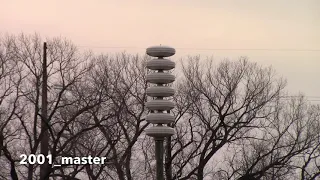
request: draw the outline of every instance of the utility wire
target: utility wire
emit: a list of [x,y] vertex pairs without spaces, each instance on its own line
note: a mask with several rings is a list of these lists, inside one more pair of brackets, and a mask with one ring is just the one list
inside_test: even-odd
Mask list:
[[[255,48],[255,49],[250,48],[246,49],[236,48],[187,48],[179,47],[174,49],[183,50],[199,50],[210,51],[214,50],[219,51],[278,51],[297,52],[320,52],[320,49],[299,49],[281,48],[273,49],[269,48],[259,49]],[[144,47],[139,47],[121,46],[77,46],[77,47],[81,48],[85,48],[104,49],[147,49]],[[307,101],[320,101],[320,96],[303,96],[308,99],[311,98],[313,99],[309,100]],[[282,99],[288,99],[294,97],[300,97],[298,96],[283,96]]]
[[[249,49],[241,48],[190,48],[178,47],[174,49],[183,50],[197,50],[210,51],[214,50],[219,51],[278,51],[297,52],[320,52],[320,49],[301,49],[283,48],[274,48],[276,49],[268,48],[247,48]],[[132,47],[126,46],[128,47],[122,46],[82,46],[78,46],[77,47],[81,48],[85,48],[104,49],[147,49],[144,47]]]
[[[308,98],[312,98],[319,99],[320,97],[320,96],[302,96]],[[280,98],[288,98],[295,97],[299,97],[301,96],[293,95],[295,96],[291,96],[287,95],[289,96],[283,96]]]

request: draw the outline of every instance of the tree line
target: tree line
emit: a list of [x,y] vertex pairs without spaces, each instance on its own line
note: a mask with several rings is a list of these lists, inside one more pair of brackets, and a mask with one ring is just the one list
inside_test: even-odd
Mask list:
[[[177,119],[170,126],[175,128],[176,134],[166,139],[165,146],[165,180],[200,180],[204,179],[239,180],[259,179],[264,180],[282,180],[289,179],[314,180],[320,177],[320,105],[309,104],[303,95],[286,98],[286,80],[278,76],[273,68],[260,66],[244,57],[234,60],[224,60],[217,64],[211,59],[203,59],[199,56],[190,56],[179,62],[179,79],[172,84],[176,91],[175,95],[172,99],[177,106],[172,112]],[[50,166],[45,170],[50,179],[127,180],[146,180],[155,179],[154,140],[144,134],[144,130],[150,125],[143,118],[149,113],[145,106],[148,99],[145,92],[150,85],[146,83],[147,70],[144,65],[152,57],[122,53],[111,55],[80,51],[71,41],[61,38],[47,38],[48,106],[49,153],[53,159],[53,164],[58,162],[60,157],[74,157],[93,156],[106,157],[106,163],[97,165],[72,165]],[[39,154],[42,136],[41,123],[43,119],[41,115],[42,70],[43,52],[42,45],[44,40],[38,34],[30,35],[20,34],[18,35],[2,35],[0,41],[0,179],[19,179],[34,180],[40,177],[39,164],[20,164],[22,154]]]

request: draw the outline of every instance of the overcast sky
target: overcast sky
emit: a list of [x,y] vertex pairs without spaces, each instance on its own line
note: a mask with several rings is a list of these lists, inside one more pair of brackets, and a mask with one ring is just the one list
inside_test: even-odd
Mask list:
[[[320,101],[320,0],[203,0],[199,1],[193,0],[66,0],[0,0],[0,33],[38,33],[45,37],[61,36],[70,39],[77,45],[92,49],[97,52],[119,52],[125,49],[129,52],[143,54],[147,46],[162,44],[177,48],[177,53],[173,59],[177,59],[189,55],[212,56],[217,59],[227,57],[234,59],[240,56],[247,56],[252,61],[258,62],[263,65],[272,65],[279,74],[287,78],[289,93],[303,92],[307,96],[318,96]],[[278,49],[317,50],[319,51],[263,51],[241,50],[202,50],[205,49]],[[137,47],[135,48],[121,48],[117,49],[96,47]]]

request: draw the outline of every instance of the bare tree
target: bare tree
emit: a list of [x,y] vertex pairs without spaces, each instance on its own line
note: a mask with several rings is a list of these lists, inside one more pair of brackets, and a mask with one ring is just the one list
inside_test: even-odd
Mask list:
[[167,157],[168,161],[172,162],[172,171],[174,175],[172,179],[203,179],[205,175],[205,169],[207,164],[222,147],[245,137],[247,131],[257,128],[257,122],[261,119],[267,118],[268,114],[264,113],[269,105],[281,95],[281,90],[285,87],[285,83],[282,79],[277,80],[271,68],[263,68],[254,63],[250,63],[244,57],[237,62],[227,61],[221,62],[217,67],[213,67],[213,61],[209,61],[207,65],[201,67],[198,57],[190,57],[188,64],[183,66],[183,71],[185,78],[181,83],[178,96],[185,100],[176,103],[182,102],[184,107],[190,106],[179,120],[177,120],[175,126],[177,131],[172,140],[171,157]]
[[[14,54],[12,51],[12,47],[14,46],[13,41],[11,41],[10,37],[2,37],[0,40],[0,84],[1,82],[0,91],[0,153],[0,157],[4,156],[5,160],[1,161],[1,175],[3,179],[9,175],[14,180],[18,180],[17,170],[15,164],[18,160],[15,148],[13,148],[13,145],[20,136],[19,132],[21,129],[16,120],[16,117],[22,115],[24,107],[20,106],[21,102],[21,98],[22,94],[18,91],[25,77],[21,74],[22,70],[18,63],[14,58]],[[10,171],[10,175],[6,172]],[[7,170],[9,171],[2,171]]]
[[106,56],[102,55],[96,58],[96,67],[92,74],[91,78],[95,85],[97,91],[103,92],[105,99],[104,103],[98,108],[91,112],[94,121],[99,127],[102,137],[100,142],[104,142],[106,148],[103,155],[109,157],[112,168],[102,171],[105,166],[101,165],[98,170],[102,174],[109,174],[108,176],[102,175],[102,177],[107,177],[110,179],[114,179],[114,174],[116,174],[118,178],[116,179],[127,179],[129,180],[138,178],[141,171],[136,170],[136,164],[141,158],[138,152],[137,155],[137,143],[139,137],[148,124],[145,122],[144,117],[146,114],[146,110],[145,106],[146,98],[145,90],[147,86],[145,77],[146,71],[143,64],[146,60],[146,57],[128,55],[125,53],[124,53],[113,56]]
[[[320,116],[320,106],[309,105],[303,97],[294,98],[289,101],[283,101],[285,81],[277,76],[271,67],[264,68],[243,58],[236,61],[225,60],[215,66],[211,58],[206,63],[200,62],[200,57],[189,57],[187,62],[182,64],[182,78],[174,83],[176,94],[173,98],[177,107],[172,111],[176,117],[176,121],[169,125],[175,128],[177,134],[166,139],[165,152],[165,176],[167,180],[206,179],[287,179],[291,177],[309,180],[319,178]],[[153,140],[142,133],[148,125],[144,118],[148,112],[145,106],[147,99],[145,91],[147,87],[145,62],[150,58],[146,56],[130,55],[125,52],[111,56],[104,54],[96,56],[88,52],[80,52],[70,41],[60,38],[46,39],[48,46],[48,131],[50,136],[49,149],[56,165],[62,157],[100,156],[106,158],[106,163],[97,165],[83,164],[63,165],[59,167],[48,167],[46,174],[52,179],[112,179],[117,180],[154,179],[155,168]],[[40,143],[43,133],[40,126],[42,119],[41,114],[42,56],[42,40],[38,34],[28,36],[22,34],[18,36],[5,36],[0,41],[0,157],[1,179],[39,179],[39,164],[19,164],[21,154],[36,154],[40,152]]]
[[306,134],[304,136],[308,135],[309,140],[308,138],[309,145],[308,147],[303,153],[299,154],[296,160],[299,163],[296,163],[296,168],[300,170],[300,172],[299,176],[301,180],[314,180],[320,177],[320,106],[318,105],[312,105],[308,104],[304,112],[308,119],[306,119],[304,123],[305,123],[306,129],[307,130],[302,133]]
[[[319,123],[318,111],[311,107],[307,104],[305,99],[302,96],[298,98],[292,98],[289,102],[282,99],[273,106],[272,107],[272,115],[260,122],[259,128],[247,133],[251,138],[242,139],[233,147],[229,149],[229,152],[233,152],[229,161],[230,168],[231,170],[228,179],[233,178],[246,179],[250,177],[257,179],[288,179],[288,177],[296,177],[295,179],[300,178],[296,172],[298,167],[300,157],[306,157],[308,150],[311,154],[315,147],[315,143],[319,145],[319,129],[317,128]],[[307,178],[301,176],[301,179],[309,179]]]
[[[49,122],[48,126],[50,134],[50,151],[54,159],[58,156],[63,155],[63,152],[72,145],[73,140],[76,139],[77,135],[93,129],[94,125],[80,129],[72,129],[78,132],[75,136],[67,136],[70,124],[76,123],[80,116],[82,116],[88,111],[100,103],[99,94],[95,96],[92,94],[83,94],[84,89],[76,90],[83,78],[90,68],[90,63],[87,63],[91,56],[90,54],[80,54],[72,43],[66,40],[60,39],[48,39],[48,70],[49,106],[48,110],[49,114],[48,118]],[[21,100],[17,106],[20,110],[14,114],[16,119],[7,125],[18,127],[22,127],[16,130],[20,138],[15,138],[10,148],[15,149],[10,152],[14,154],[11,158],[19,160],[19,154],[37,154],[39,151],[39,146],[43,132],[40,128],[41,117],[40,112],[41,98],[42,70],[41,66],[42,60],[42,42],[39,35],[35,35],[27,36],[22,34],[18,36],[8,36],[3,39],[5,46],[5,51],[9,53],[19,71],[18,75],[24,79],[19,83],[12,83],[12,84]],[[16,164],[19,169],[19,176],[24,179],[36,179],[38,176],[37,165],[29,163],[25,165]],[[67,115],[67,119],[58,119],[61,109],[69,109]],[[56,169],[49,168],[47,173],[48,175]]]

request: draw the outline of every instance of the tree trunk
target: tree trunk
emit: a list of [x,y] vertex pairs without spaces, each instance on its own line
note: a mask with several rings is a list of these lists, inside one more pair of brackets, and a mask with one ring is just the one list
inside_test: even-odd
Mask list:
[[199,166],[197,173],[197,180],[203,180],[204,179],[204,175],[203,170],[204,172],[204,166],[200,165]]

